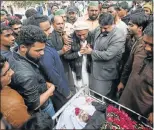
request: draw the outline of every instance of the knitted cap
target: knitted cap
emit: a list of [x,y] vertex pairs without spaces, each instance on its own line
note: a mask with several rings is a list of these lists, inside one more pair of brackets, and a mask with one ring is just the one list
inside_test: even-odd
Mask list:
[[152,11],[152,3],[149,2],[149,3],[144,4],[143,8],[147,8],[150,9],[151,13]]
[[88,6],[97,6],[98,8],[99,4],[97,1],[93,1],[91,2],[90,2]]
[[75,6],[69,6],[67,9],[68,14],[70,12],[76,12],[77,13],[78,12],[78,8]]
[[66,13],[65,10],[61,9],[59,9],[55,12],[55,16],[58,16]]
[[82,30],[89,29],[89,28],[88,24],[84,21],[76,21],[74,24],[74,28],[75,32],[77,30]]

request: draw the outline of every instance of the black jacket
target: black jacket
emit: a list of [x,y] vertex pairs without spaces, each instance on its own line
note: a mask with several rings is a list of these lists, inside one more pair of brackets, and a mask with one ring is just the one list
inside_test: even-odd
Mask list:
[[49,42],[50,40],[49,44],[52,45],[50,46],[56,49],[58,53],[63,64],[65,73],[69,71],[69,66],[68,62],[61,53],[61,49],[62,49],[64,44],[63,41],[62,36],[60,36],[60,34],[54,30],[50,36],[49,37]]
[[[41,74],[39,70],[39,66],[33,62],[19,55],[18,53],[14,52],[13,53],[13,58],[9,60],[11,67],[14,71],[15,72],[12,78],[11,87],[21,94],[21,95],[24,99],[25,103],[30,111],[32,111],[40,105],[40,95],[46,91],[47,91],[46,81],[45,80]],[[44,109],[48,104],[48,99],[41,107],[41,109]]]
[[[78,52],[80,51],[81,45],[80,47],[80,42],[79,37],[78,39],[75,33],[73,33],[72,36],[73,42],[71,44],[71,50],[67,52],[64,56],[65,59],[69,60],[70,65],[72,70],[76,73],[77,79],[81,79],[82,78],[81,76],[82,64],[82,60],[83,56],[79,56]],[[91,72],[91,64],[92,58],[91,60],[91,55],[87,55],[87,70],[90,74]],[[90,32],[89,31],[88,36],[86,39],[88,44],[92,45],[92,33]]]

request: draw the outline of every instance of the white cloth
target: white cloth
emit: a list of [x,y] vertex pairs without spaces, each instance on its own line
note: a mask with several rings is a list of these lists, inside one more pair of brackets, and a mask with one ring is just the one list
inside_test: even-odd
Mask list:
[[65,109],[60,116],[58,122],[56,126],[56,129],[81,129],[85,127],[86,123],[80,120],[78,116],[75,115],[75,108],[79,108],[83,110],[87,113],[88,113],[88,115],[92,116],[96,110],[94,106],[91,105],[91,102],[89,102],[89,97],[80,97],[78,98],[77,98],[66,108]]
[[[77,88],[76,88],[78,92],[80,89],[80,88],[86,85],[88,88],[89,86],[89,72],[88,74],[86,66],[87,60],[87,55],[83,55],[82,64],[82,76],[81,74],[82,78],[81,80],[77,80],[76,78],[76,74],[73,72],[72,71],[74,82],[74,83]],[[87,43],[87,41],[82,42],[82,40],[80,43],[82,47],[86,47]]]
[[128,27],[121,19],[120,22],[116,24],[116,27],[120,29],[122,30],[120,31],[123,31],[125,37],[127,34],[127,29]]

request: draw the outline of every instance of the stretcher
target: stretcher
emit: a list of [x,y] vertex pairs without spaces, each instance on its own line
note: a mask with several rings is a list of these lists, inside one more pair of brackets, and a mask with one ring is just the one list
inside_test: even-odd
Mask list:
[[[105,103],[104,100],[104,99],[109,101],[113,104],[111,105],[115,104],[113,105],[120,110],[125,110],[131,113],[135,116],[137,117],[137,121],[138,121],[145,126],[151,129],[153,129],[152,126],[151,127],[148,123],[147,125],[148,120],[147,118],[132,110],[112,100],[108,98],[107,97],[100,94],[92,90],[85,86],[83,87],[68,101],[60,110],[56,112],[54,116],[53,115],[52,119],[56,125],[56,122],[58,122],[58,119],[62,112],[77,98],[81,96],[88,96],[92,98],[96,101],[102,104]],[[99,99],[94,96],[94,94],[99,96],[100,97]]]

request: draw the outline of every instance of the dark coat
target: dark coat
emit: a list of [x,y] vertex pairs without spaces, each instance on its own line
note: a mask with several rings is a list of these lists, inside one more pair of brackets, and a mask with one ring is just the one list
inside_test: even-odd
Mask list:
[[[24,99],[25,103],[28,107],[28,109],[32,111],[40,105],[40,95],[47,91],[47,87],[46,82],[44,78],[40,72],[39,67],[38,65],[31,61],[26,58],[23,57],[18,54],[19,53],[13,52],[13,58],[9,60],[10,65],[11,67],[14,71],[15,72],[13,76],[12,77],[11,87],[17,91]],[[41,107],[41,109],[43,109],[48,105],[49,101],[48,99]]]
[[52,45],[50,46],[56,49],[59,55],[64,67],[64,71],[66,75],[68,82],[69,80],[69,85],[72,92],[74,93],[75,89],[74,91],[74,82],[73,77],[70,66],[69,65],[69,61],[64,58],[64,55],[61,54],[62,49],[64,44],[63,41],[62,36],[60,36],[60,34],[54,30],[50,36],[49,39],[50,43],[48,44]]
[[64,44],[63,41],[62,36],[60,36],[60,34],[54,30],[50,36],[49,39],[51,42],[48,43],[52,46],[50,47],[52,47],[56,49],[60,57],[64,67],[65,72],[68,72],[69,71],[69,67],[68,62],[64,57],[65,56],[61,55],[61,49],[62,49]]
[[151,57],[147,57],[147,55],[145,51],[142,43],[139,44],[141,45],[138,45],[133,53],[132,52],[125,66],[122,74],[121,81],[124,85],[126,85],[119,102],[125,106],[141,114],[141,115],[148,116],[149,113],[152,112],[153,96],[153,79],[152,75],[153,71],[152,64],[152,55]]
[[46,45],[44,54],[41,58],[40,61],[40,65],[42,69],[45,76],[46,80],[52,83],[56,86],[56,90],[60,93],[65,97],[68,97],[70,95],[70,91],[67,79],[66,78],[66,74],[65,76],[63,65],[57,52],[54,48],[50,47],[47,43]]
[[[81,78],[82,73],[81,75],[82,67],[82,62],[83,56],[79,56],[78,52],[79,52],[81,47],[79,37],[78,39],[75,33],[73,33],[72,36],[73,42],[71,44],[71,50],[64,55],[64,58],[70,61],[70,65],[73,72],[74,71],[76,73],[77,79],[81,79],[82,77]],[[91,70],[91,55],[87,55],[87,70],[90,74]],[[88,44],[92,45],[92,35],[89,31],[88,36],[86,39]]]

